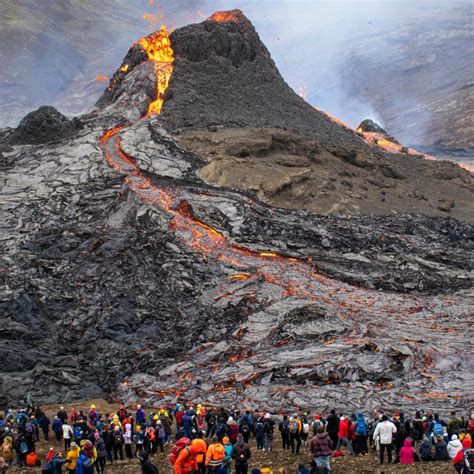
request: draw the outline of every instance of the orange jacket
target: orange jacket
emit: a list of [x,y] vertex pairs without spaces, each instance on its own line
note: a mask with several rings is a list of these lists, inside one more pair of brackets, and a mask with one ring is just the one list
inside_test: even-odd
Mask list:
[[207,450],[206,456],[206,460],[205,463],[207,467],[211,462],[217,463],[222,462],[225,456],[225,451],[223,446],[219,443],[213,443],[215,444],[211,444]]
[[32,452],[26,456],[26,463],[28,467],[34,467],[38,464],[39,465],[40,464],[40,460],[36,453]]
[[196,462],[200,464],[200,463],[204,462],[207,449],[207,445],[205,441],[202,439],[197,438],[193,440],[191,444],[195,450],[196,453],[198,453],[196,456]]
[[176,461],[174,465],[174,474],[188,474],[198,469],[196,461],[196,457],[198,453],[195,447],[191,446],[188,446],[181,450]]

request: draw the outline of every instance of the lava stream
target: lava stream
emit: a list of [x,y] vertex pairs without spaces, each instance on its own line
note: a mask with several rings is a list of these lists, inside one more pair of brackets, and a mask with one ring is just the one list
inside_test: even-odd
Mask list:
[[[193,217],[187,204],[179,199],[179,187],[172,190],[154,185],[139,169],[134,159],[123,152],[120,146],[120,134],[127,126],[118,126],[106,132],[99,141],[109,165],[125,176],[125,183],[142,201],[163,211],[171,216],[169,227],[182,242],[186,246],[208,258],[222,262],[237,269],[239,273],[228,279],[228,283],[256,278],[272,285],[278,293],[277,298],[296,297],[311,301],[322,300],[341,315],[345,306],[357,311],[362,307],[368,308],[365,302],[368,292],[364,295],[359,293],[358,289],[332,280],[316,273],[311,259],[300,259],[282,256],[272,252],[254,252],[237,245],[230,244],[221,233]],[[168,31],[162,27],[161,31],[137,41],[147,52],[149,60],[154,61],[157,87],[157,98],[151,103],[146,117],[150,114],[158,114],[161,110],[165,90],[169,82],[172,70],[173,54]],[[404,296],[398,295],[393,302],[385,307],[369,308],[372,313],[392,315],[397,307],[404,306]]]

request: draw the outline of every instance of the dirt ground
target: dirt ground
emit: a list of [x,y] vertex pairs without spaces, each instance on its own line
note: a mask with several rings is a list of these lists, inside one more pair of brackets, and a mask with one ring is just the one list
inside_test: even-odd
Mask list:
[[315,140],[291,132],[274,129],[228,128],[214,131],[204,130],[187,131],[175,136],[182,147],[202,157],[209,162],[200,170],[200,177],[210,184],[252,191],[263,201],[273,206],[291,209],[303,209],[320,214],[332,214],[371,213],[382,215],[407,212],[442,217],[450,216],[461,220],[472,221],[472,175],[451,162],[426,160],[412,155],[389,155],[377,156],[363,153],[347,154],[335,151],[331,153]]
[[[387,465],[380,467],[377,452],[371,451],[367,456],[354,457],[349,455],[331,460],[333,474],[353,474],[416,473],[443,474],[455,471],[450,462],[425,463],[418,463],[413,466]],[[252,455],[249,472],[255,467],[270,467],[275,473],[281,468],[285,468],[288,474],[296,473],[299,462],[309,466],[311,457],[307,449],[303,449],[299,455],[294,455],[282,449],[279,433],[275,435],[275,450],[270,453],[255,450],[255,439],[251,440]],[[65,404],[66,411],[70,412],[72,408],[87,411],[92,403],[96,405],[99,412],[104,413],[118,410],[118,405],[112,405],[100,399],[79,403]],[[106,472],[117,474],[126,473],[141,473],[139,461],[135,460],[114,462],[113,464],[107,464]],[[41,438],[37,445],[37,452],[41,459],[45,458],[50,447],[61,449],[63,445],[62,441],[58,444],[52,435],[47,443],[40,433]],[[154,456],[153,461],[158,467],[160,473],[173,473],[166,455],[159,454]],[[8,473],[39,473],[42,469],[26,468],[11,468]],[[59,405],[42,407],[51,418],[58,411]]]

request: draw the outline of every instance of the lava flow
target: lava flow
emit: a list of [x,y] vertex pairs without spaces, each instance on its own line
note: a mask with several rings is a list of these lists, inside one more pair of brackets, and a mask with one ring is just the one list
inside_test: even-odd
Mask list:
[[147,52],[149,60],[153,62],[156,78],[156,99],[149,104],[148,115],[160,113],[163,104],[165,92],[167,88],[172,74],[174,57],[169,36],[169,32],[164,25],[160,30],[147,37],[141,38],[137,43]]

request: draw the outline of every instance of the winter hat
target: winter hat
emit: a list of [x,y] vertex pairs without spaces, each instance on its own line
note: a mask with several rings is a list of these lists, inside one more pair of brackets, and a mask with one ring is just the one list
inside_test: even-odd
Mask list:
[[70,446],[72,447],[70,448],[76,448],[77,446],[77,444],[73,441]]
[[251,474],[261,474],[261,473],[260,469],[256,468],[254,468],[253,470],[252,468]]
[[212,442],[215,443],[217,443],[219,441],[217,436],[213,436],[212,438]]
[[271,417],[272,416],[268,413],[266,413],[264,417],[266,419],[270,419]]
[[222,440],[223,444],[229,444],[230,442],[230,440],[228,436],[224,436]]
[[458,436],[455,434],[453,434],[451,438],[452,442],[453,441],[458,439]]
[[97,441],[100,437],[100,433],[99,432],[95,432],[94,435],[94,437]]

